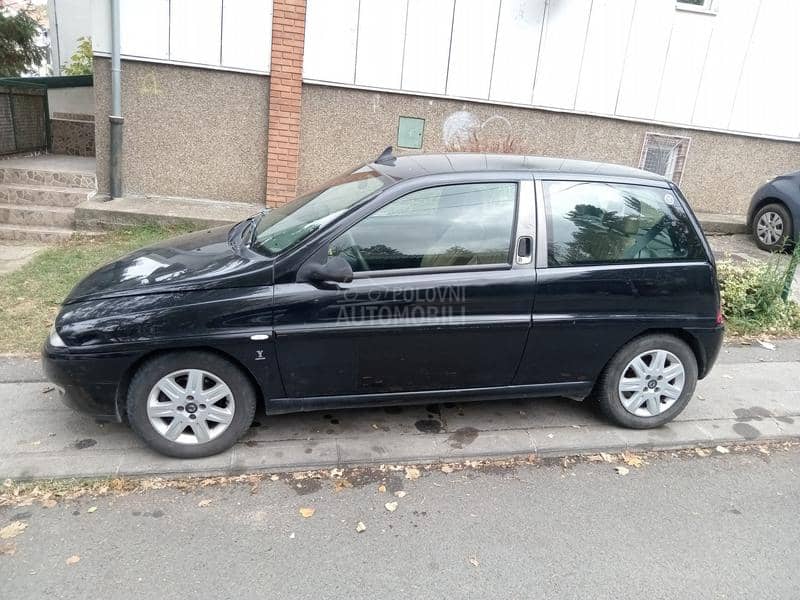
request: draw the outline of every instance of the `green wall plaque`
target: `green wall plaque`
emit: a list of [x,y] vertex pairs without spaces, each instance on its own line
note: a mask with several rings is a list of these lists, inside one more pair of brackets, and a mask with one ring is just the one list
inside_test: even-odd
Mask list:
[[401,116],[398,123],[397,146],[403,148],[420,149],[422,148],[425,120],[420,118]]

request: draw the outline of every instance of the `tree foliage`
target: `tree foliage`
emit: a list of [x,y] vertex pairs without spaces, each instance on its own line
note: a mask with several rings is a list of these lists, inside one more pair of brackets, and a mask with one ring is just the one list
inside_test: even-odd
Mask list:
[[31,15],[27,9],[21,9],[16,14],[0,9],[0,77],[15,77],[36,72],[34,68],[41,63],[45,56],[45,49],[36,45],[36,39],[41,29],[38,23]]
[[70,58],[69,62],[64,65],[62,71],[62,75],[91,75],[93,71],[92,54],[92,46],[91,39],[87,37],[81,37],[78,41],[78,45],[75,51]]

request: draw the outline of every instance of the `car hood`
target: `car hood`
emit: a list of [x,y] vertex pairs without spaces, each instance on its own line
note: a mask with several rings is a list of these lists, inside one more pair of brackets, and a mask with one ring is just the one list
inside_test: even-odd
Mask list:
[[236,228],[225,226],[181,236],[140,249],[98,269],[79,282],[65,300],[65,304],[96,298],[169,292],[177,291],[272,284],[271,261],[245,248],[238,248],[229,241],[229,237],[235,239]]

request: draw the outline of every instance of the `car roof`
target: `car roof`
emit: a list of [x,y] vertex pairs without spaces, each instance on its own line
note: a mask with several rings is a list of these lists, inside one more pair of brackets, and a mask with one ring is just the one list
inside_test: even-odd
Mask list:
[[373,169],[396,180],[401,180],[430,175],[487,171],[526,171],[538,173],[593,176],[618,178],[623,177],[657,181],[662,183],[668,181],[662,176],[648,171],[615,164],[569,159],[524,155],[473,153],[441,153],[431,154],[405,155],[379,159],[369,165]]

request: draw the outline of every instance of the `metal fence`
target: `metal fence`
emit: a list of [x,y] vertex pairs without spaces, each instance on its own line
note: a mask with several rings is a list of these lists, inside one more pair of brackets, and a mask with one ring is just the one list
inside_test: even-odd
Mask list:
[[46,86],[33,84],[7,83],[0,80],[0,155],[48,149],[49,133],[49,124]]

